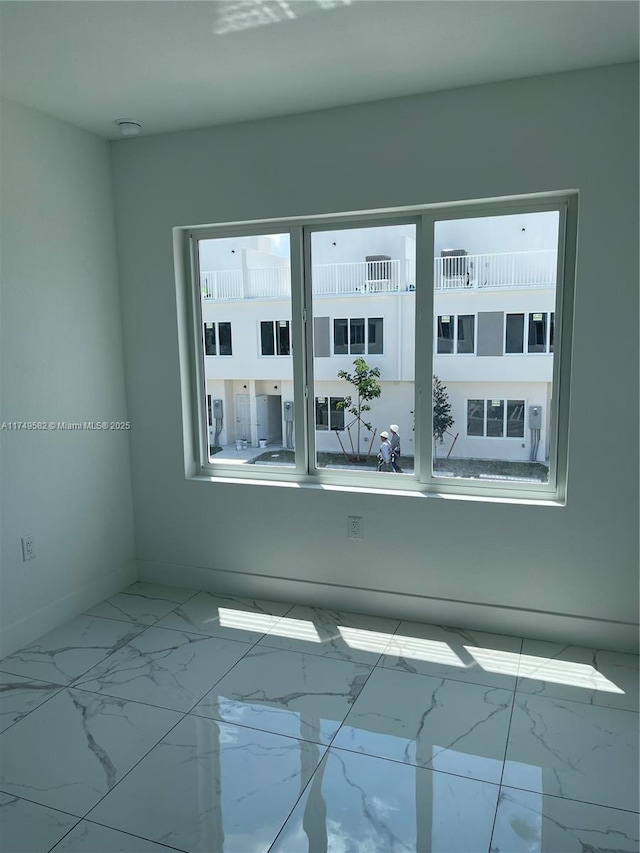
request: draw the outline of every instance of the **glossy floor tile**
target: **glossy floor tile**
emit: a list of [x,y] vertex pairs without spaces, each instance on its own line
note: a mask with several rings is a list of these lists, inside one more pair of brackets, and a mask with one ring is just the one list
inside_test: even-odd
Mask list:
[[192,713],[245,725],[281,734],[327,744],[331,741],[372,671],[368,665],[354,663],[264,647],[256,646],[194,707]]
[[149,628],[76,681],[74,685],[88,690],[186,712],[238,661],[249,651],[250,647],[247,643],[196,634],[191,634],[154,627]]
[[149,754],[89,815],[90,819],[192,853],[243,853],[268,850],[324,754],[324,747],[295,739],[188,715]]
[[490,784],[331,748],[321,763],[274,845],[271,853],[314,853],[320,851],[339,853],[362,851],[369,853],[404,853],[408,851],[459,851],[463,853],[486,853],[489,847],[499,788]]
[[49,850],[62,838],[67,834],[78,821],[77,817],[60,811],[38,805],[18,797],[0,793],[0,849],[5,853],[41,853]]
[[522,639],[514,637],[406,622],[402,622],[386,649],[381,662],[381,666],[412,673],[416,673],[498,687],[514,688],[517,675]]
[[638,713],[589,705],[570,701],[518,694],[515,703],[503,780],[504,785],[590,803],[638,811],[639,794],[638,783]]
[[633,655],[269,601],[255,600],[138,582],[0,662],[0,853],[369,853],[638,853],[638,658]]
[[52,684],[28,679],[21,676],[13,675],[0,672],[0,733],[61,690],[61,685]]
[[67,684],[131,640],[142,631],[144,627],[110,619],[80,615],[69,622],[45,635],[34,643],[0,661],[0,671],[59,684]]
[[153,624],[178,606],[197,594],[196,590],[136,582],[123,591],[85,611],[86,614],[123,620],[146,625]]
[[616,652],[583,648],[530,640],[524,640],[518,676],[518,690],[544,696],[627,710],[638,711],[639,697],[639,669],[637,656]]
[[338,747],[494,783],[500,782],[503,767],[513,695],[511,691],[427,676],[377,668],[356,700],[333,743]]
[[491,853],[531,853],[541,851],[552,853],[636,853],[640,848],[638,814],[535,793],[501,788]]
[[399,624],[399,620],[371,617],[346,612],[296,605],[273,626],[260,642],[261,645],[344,660],[375,665],[391,640]]
[[22,797],[82,817],[180,720],[180,714],[172,711],[67,688],[0,735],[0,791]]
[[290,604],[210,594],[205,592],[200,592],[159,621],[157,626],[255,643],[280,620],[291,608]]
[[172,849],[129,834],[117,831],[83,819],[53,848],[53,853],[108,853],[151,853],[171,853]]

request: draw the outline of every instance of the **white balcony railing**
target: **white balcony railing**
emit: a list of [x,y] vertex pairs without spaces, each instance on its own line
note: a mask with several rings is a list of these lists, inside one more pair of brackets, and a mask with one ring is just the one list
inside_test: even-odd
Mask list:
[[[556,273],[556,253],[552,249],[528,252],[465,255],[434,258],[434,286],[436,291],[463,289],[482,289],[506,287],[542,287],[555,285]],[[415,261],[395,259],[335,264],[319,264],[312,267],[313,294],[318,296],[397,293],[415,290]],[[206,271],[201,273],[201,286],[202,298],[207,300],[256,299],[287,297],[291,292],[290,267],[283,266],[259,269],[237,270]]]
[[477,289],[511,287],[509,288],[554,286],[556,282],[556,252],[552,250],[536,250],[536,251],[463,255],[434,258],[434,290],[446,290],[473,288]]
[[406,277],[401,275],[401,260],[378,260],[372,261],[336,264],[325,264],[313,265],[312,270],[313,295],[348,295],[360,293],[385,293],[396,292],[401,289],[406,290]]

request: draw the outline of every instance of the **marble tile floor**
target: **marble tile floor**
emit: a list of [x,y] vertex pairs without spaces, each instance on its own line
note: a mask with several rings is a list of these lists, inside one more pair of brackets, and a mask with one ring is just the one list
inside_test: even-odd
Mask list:
[[273,602],[244,599],[138,582],[0,662],[0,852],[5,853],[169,853],[553,853],[638,852],[638,658],[632,655]]

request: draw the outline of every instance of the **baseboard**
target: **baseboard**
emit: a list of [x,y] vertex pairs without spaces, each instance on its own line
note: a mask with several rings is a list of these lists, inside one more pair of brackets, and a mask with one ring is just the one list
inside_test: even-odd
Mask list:
[[128,585],[137,580],[137,565],[134,560],[122,567],[88,583],[16,622],[3,628],[0,632],[0,659],[31,643],[39,637],[71,619],[88,608],[118,592]]
[[483,631],[595,648],[634,652],[638,651],[638,625],[571,614],[558,613],[401,593],[391,590],[364,589],[352,586],[242,572],[138,560],[138,576],[141,581],[180,586],[212,592],[295,603]]

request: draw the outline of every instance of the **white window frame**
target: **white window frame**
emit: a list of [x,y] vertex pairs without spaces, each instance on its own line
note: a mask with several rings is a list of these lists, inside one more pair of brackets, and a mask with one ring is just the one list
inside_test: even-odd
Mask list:
[[[509,311],[504,313],[505,319],[503,342],[503,355],[510,358],[519,356],[536,357],[547,355],[554,355],[550,348],[551,317],[555,312],[551,310],[541,311],[524,311]],[[507,352],[506,347],[506,316],[522,314],[524,318],[523,323],[523,352]],[[530,318],[536,314],[546,315],[545,348],[543,352],[535,353],[529,352],[528,347],[528,334]]]
[[[269,359],[274,358],[292,358],[291,333],[291,324],[290,320],[282,320],[278,319],[274,320],[266,319],[268,320],[258,320],[257,337],[258,335],[258,356],[261,358],[265,358]],[[271,323],[274,331],[274,354],[266,354],[262,352],[262,323]],[[281,354],[277,352],[277,325],[283,322],[286,323],[288,327],[289,337],[289,354]]]
[[[344,429],[345,416],[347,409],[342,409],[342,420],[343,426],[339,429],[332,426],[331,417],[332,412],[331,401],[334,400],[345,400],[344,396],[323,395],[316,395],[314,402],[314,423],[315,431],[324,433],[327,432],[337,432],[345,430]],[[327,405],[328,425],[326,430],[319,428],[317,424],[316,409],[318,401],[321,399],[327,401]]]
[[[477,312],[471,311],[458,313],[440,314],[434,315],[434,357],[442,357],[463,356],[469,357],[477,355]],[[465,316],[472,316],[474,332],[473,351],[469,353],[462,353],[458,352],[458,324],[459,318]],[[453,321],[454,336],[452,340],[453,344],[453,352],[449,353],[444,353],[438,352],[438,321],[440,317],[450,317]]]
[[[465,399],[465,438],[470,439],[487,440],[507,440],[521,442],[526,438],[526,414],[528,410],[527,399],[521,399],[517,401],[523,403],[523,436],[507,436],[508,412],[508,402],[516,402],[516,398],[478,397],[470,397]],[[487,404],[489,400],[499,400],[503,405],[503,434],[499,436],[489,436],[487,433],[487,415],[488,409]],[[484,401],[483,435],[470,434],[468,431],[468,403],[473,399],[480,399]]]
[[[340,358],[356,356],[369,356],[374,358],[385,355],[384,346],[385,334],[384,336],[385,317],[377,315],[372,317],[360,315],[359,316],[335,317],[330,319],[331,339],[331,357],[336,358]],[[351,353],[351,341],[350,339],[351,321],[361,319],[364,321],[365,349],[364,353]],[[382,321],[382,333],[383,341],[382,352],[378,353],[369,353],[369,321],[379,319]],[[347,345],[348,349],[348,353],[335,353],[335,321],[346,321],[347,325],[348,341]]]
[[[213,321],[202,321],[202,335],[203,349],[206,358],[233,358],[233,341],[232,322],[228,320],[217,320]],[[219,328],[220,324],[229,324],[231,345],[231,354],[220,355],[220,341]],[[215,326],[216,350],[216,354],[207,354],[204,346],[205,336],[205,326],[210,325]]]
[[[362,489],[419,496],[437,495],[548,502],[561,505],[566,503],[572,332],[577,232],[578,193],[572,191],[467,203],[440,204],[280,220],[259,220],[198,227],[178,227],[174,229],[184,432],[185,473],[188,478],[282,484],[291,483],[299,487],[332,487],[358,491]],[[434,353],[434,231],[436,222],[543,211],[559,211],[559,222],[552,402],[549,427],[550,442],[549,479],[545,484],[441,477],[432,472],[432,412],[431,383]],[[316,459],[313,366],[313,310],[311,272],[311,234],[319,230],[352,229],[416,223],[415,436],[414,446],[415,474],[384,478],[375,473],[316,468]],[[236,466],[209,459],[203,344],[203,323],[197,240],[283,233],[289,235],[291,271],[291,344],[293,364],[295,467],[262,469],[257,466]]]

